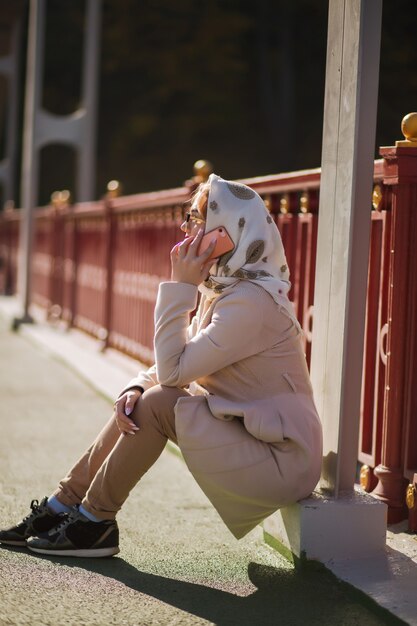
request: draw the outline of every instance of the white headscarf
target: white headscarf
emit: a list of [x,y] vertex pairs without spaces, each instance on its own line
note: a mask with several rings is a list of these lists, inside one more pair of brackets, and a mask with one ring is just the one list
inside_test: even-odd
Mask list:
[[287,297],[291,286],[289,279],[289,271],[281,238],[279,231],[260,196],[249,187],[240,183],[225,180],[212,173],[208,180],[210,186],[208,198],[206,224],[206,233],[221,226],[225,228],[235,244],[234,251],[225,254],[211,267],[209,278],[198,288],[209,300],[232,287],[242,280],[247,280],[260,286],[267,291],[280,306],[284,307],[294,321],[299,332],[301,329],[292,304]]

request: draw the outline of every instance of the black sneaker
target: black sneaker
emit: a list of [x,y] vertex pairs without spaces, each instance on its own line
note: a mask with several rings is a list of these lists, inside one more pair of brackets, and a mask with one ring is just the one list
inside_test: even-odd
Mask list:
[[17,525],[4,530],[0,530],[0,543],[9,545],[26,546],[26,540],[31,536],[46,532],[58,525],[67,514],[63,513],[57,514],[53,513],[47,506],[48,497],[44,497],[40,503],[36,500],[32,500],[30,506],[32,512],[29,514]]
[[118,545],[119,537],[118,526],[116,520],[105,520],[101,522],[92,522],[81,513],[78,508],[74,508],[60,524],[41,536],[31,537],[26,543],[27,547],[32,551],[43,554],[66,556],[89,557],[102,557],[114,555],[120,552]]

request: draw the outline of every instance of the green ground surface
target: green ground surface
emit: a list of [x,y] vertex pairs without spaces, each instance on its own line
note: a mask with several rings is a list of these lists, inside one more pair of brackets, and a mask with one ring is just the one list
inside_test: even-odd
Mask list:
[[[84,559],[36,556],[24,549],[0,548],[0,625],[7,625],[182,625],[213,624],[220,625],[269,625],[372,626],[402,623],[366,601],[327,571],[313,568],[298,570],[263,542],[261,530],[257,529],[239,542],[233,538],[194,481],[180,458],[166,450],[159,460],[132,493],[118,518],[121,534],[121,554],[109,559]],[[111,405],[64,365],[18,334],[9,333],[6,319],[0,317],[0,527],[19,521],[28,511],[30,501],[51,493],[60,478],[88,445],[109,416]]]

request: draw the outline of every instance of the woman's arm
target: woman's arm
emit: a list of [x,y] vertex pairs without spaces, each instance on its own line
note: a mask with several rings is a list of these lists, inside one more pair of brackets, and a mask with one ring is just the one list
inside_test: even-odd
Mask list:
[[[206,251],[198,256],[198,250],[203,234],[203,229],[200,229],[196,237],[188,237],[174,246],[171,251],[172,279],[174,281],[189,283],[194,287],[193,293],[196,293],[195,286],[207,278],[211,266],[214,261],[207,261],[215,245],[215,240],[210,244]],[[155,364],[145,372],[140,372],[138,376],[131,380],[123,390],[120,395],[133,388],[138,388],[144,391],[161,382]],[[188,330],[186,334],[185,341],[190,338],[194,330],[193,324],[189,325],[189,315],[187,315],[186,324]],[[195,305],[188,311],[187,309],[187,314],[194,309]]]
[[121,391],[114,404],[114,417],[119,429],[122,434],[134,434],[138,429],[134,422],[128,417],[132,412],[136,403],[145,391],[158,383],[156,375],[156,368],[155,364],[146,371],[139,372],[138,376],[132,379],[125,388]]
[[124,393],[129,390],[135,388],[140,388],[143,392],[154,386],[158,384],[158,380],[156,370],[156,366],[154,363],[148,370],[139,372],[137,376],[130,380],[128,384],[124,388],[119,395],[119,397]]
[[266,348],[262,343],[261,329],[263,324],[263,306],[255,296],[251,285],[241,284],[227,294],[220,296],[215,306],[210,324],[187,343],[186,331],[190,312],[196,307],[197,287],[188,283],[168,282],[160,284],[155,312],[155,348],[157,376],[160,384],[181,387],[199,378],[210,374]]
[[[119,394],[118,398],[127,391],[134,389],[139,389],[142,393],[159,383],[156,370],[156,366],[155,364],[145,371],[140,371],[136,377],[132,378]],[[191,321],[186,330],[186,340],[189,341],[195,333],[196,325],[196,316],[194,316]]]

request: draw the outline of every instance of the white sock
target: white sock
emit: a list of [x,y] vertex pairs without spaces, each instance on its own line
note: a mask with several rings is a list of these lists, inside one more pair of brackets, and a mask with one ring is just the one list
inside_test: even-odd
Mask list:
[[52,512],[56,514],[63,513],[67,513],[71,511],[72,507],[66,505],[60,502],[56,497],[56,496],[53,495],[48,498],[47,505],[48,507],[51,511]]
[[93,522],[97,522],[96,523],[104,521],[102,519],[98,518],[88,511],[81,505],[79,507],[79,511],[88,519]]

